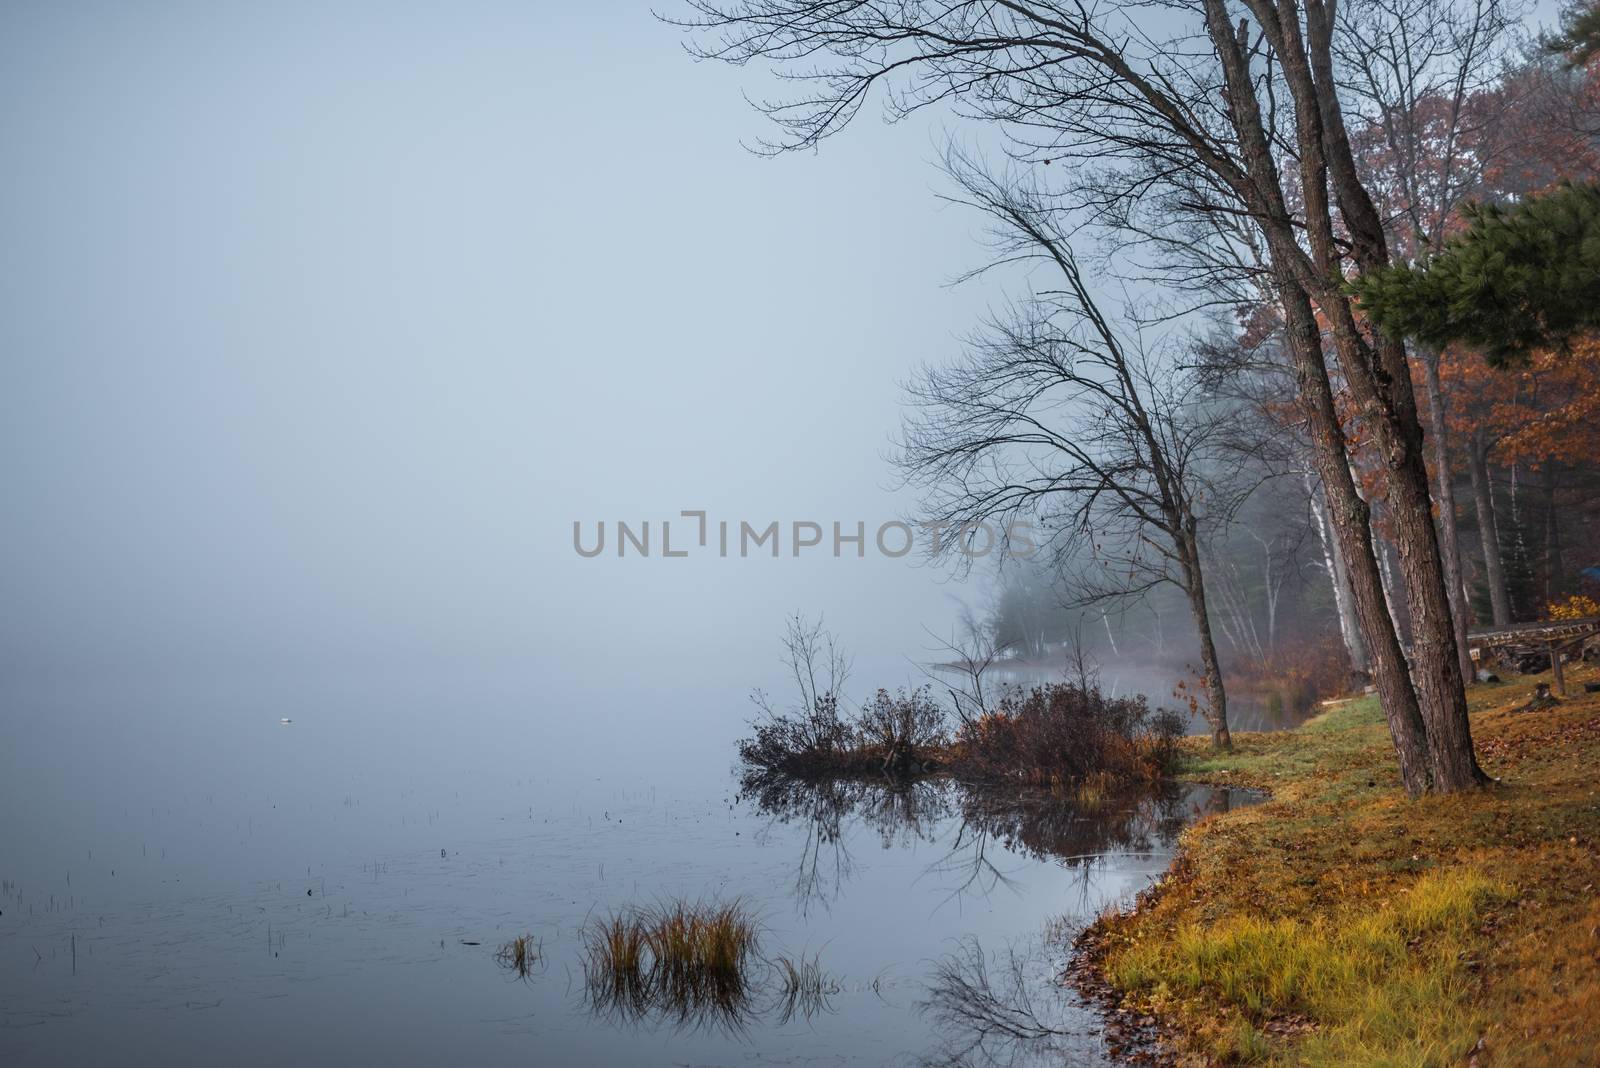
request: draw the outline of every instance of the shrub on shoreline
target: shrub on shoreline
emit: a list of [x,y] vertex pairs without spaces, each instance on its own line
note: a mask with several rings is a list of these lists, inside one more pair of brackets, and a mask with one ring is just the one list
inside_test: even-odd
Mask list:
[[963,696],[952,691],[953,711],[941,706],[928,686],[894,692],[881,689],[852,716],[842,713],[840,695],[851,664],[829,631],[798,616],[790,619],[784,640],[786,662],[799,694],[787,711],[779,711],[759,689],[751,697],[762,714],[753,724],[754,734],[739,743],[739,754],[749,773],[782,775],[810,781],[832,778],[910,779],[942,770],[971,781],[1102,794],[1125,785],[1155,780],[1172,770],[1185,721],[1175,712],[1151,709],[1143,696],[1107,697],[1087,674],[1077,681],[1004,690],[992,707],[983,698],[981,684]]
[[1058,683],[1006,693],[993,709],[961,725],[952,737],[947,731],[948,716],[925,688],[891,694],[882,689],[853,717],[841,716],[835,696],[825,693],[807,713],[769,713],[755,724],[755,735],[739,743],[740,758],[750,769],[807,779],[866,777],[909,778],[944,770],[969,781],[1063,789],[1108,791],[1127,783],[1147,782],[1167,774],[1174,765],[1177,741],[1183,734],[1183,719],[1174,712],[1150,709],[1143,696],[1109,698],[1097,688]]
[[1096,687],[1057,683],[1007,693],[994,708],[960,727],[949,752],[951,770],[964,778],[1054,788],[1097,784],[1104,787],[1159,778],[1174,766],[1177,740],[1183,733],[1183,720],[1167,710],[1151,710],[1143,696],[1110,698]]
[[925,688],[892,694],[882,689],[851,719],[840,715],[837,696],[829,692],[816,697],[809,710],[785,713],[769,711],[754,726],[755,734],[738,745],[741,759],[749,766],[803,778],[831,776],[901,776],[921,773],[937,768],[948,745],[944,713]]

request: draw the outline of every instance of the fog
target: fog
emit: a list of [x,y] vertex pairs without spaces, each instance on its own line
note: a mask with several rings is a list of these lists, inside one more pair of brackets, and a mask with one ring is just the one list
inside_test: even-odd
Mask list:
[[899,416],[899,382],[919,360],[946,358],[992,295],[945,285],[980,256],[974,220],[937,202],[936,120],[888,129],[866,122],[819,155],[762,160],[740,145],[763,132],[740,92],[761,89],[756,73],[692,62],[643,5],[479,5],[8,5],[0,29],[0,135],[8,148],[0,220],[8,252],[0,284],[0,584],[0,670],[7,712],[117,707],[149,716],[286,716],[379,700],[467,719],[474,703],[559,723],[552,695],[641,728],[648,714],[613,698],[673,683],[705,692],[704,716],[743,718],[742,689],[772,680],[783,614],[825,614],[861,657],[858,673],[898,682],[974,589],[906,559],[833,557],[830,546],[772,558],[578,556],[571,525],[662,520],[704,508],[713,521],[882,523],[908,511],[883,458]]
[[[866,114],[821,152],[764,159],[745,148],[769,129],[745,99],[769,89],[762,72],[694,61],[644,4],[352,3],[23,4],[0,7],[0,594],[0,1063],[301,1063],[541,1057],[554,1064],[740,1063],[805,1048],[831,1063],[905,1063],[934,1039],[920,1007],[938,992],[934,952],[1017,945],[1127,899],[1165,868],[1188,821],[1251,799],[1228,789],[1161,787],[1088,805],[888,779],[793,789],[733,768],[758,686],[788,706],[781,642],[789,615],[823,618],[855,659],[844,703],[924,678],[961,622],[998,603],[989,559],[962,575],[923,560],[917,501],[893,487],[905,381],[920,364],[950,360],[1016,277],[951,282],[986,261],[982,218],[940,199],[948,117],[933,110],[891,127]],[[589,1003],[592,921],[670,900],[747,904],[771,946],[849,979],[826,1014],[718,1030],[610,1017]],[[1169,697],[1184,627],[1141,605],[1105,687]],[[1011,597],[1032,646],[999,682],[1034,681],[1047,671],[1043,564]],[[1108,1058],[1098,1018],[1086,1004],[1060,1003],[1075,1064]],[[531,938],[540,974],[509,982],[494,949]],[[1059,997],[1053,963],[1027,981]]]

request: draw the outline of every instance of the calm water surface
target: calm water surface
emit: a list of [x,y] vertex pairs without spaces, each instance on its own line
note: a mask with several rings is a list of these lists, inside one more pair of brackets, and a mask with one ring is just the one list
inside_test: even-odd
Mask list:
[[[987,1053],[1049,1063],[1094,1063],[1104,1058],[1093,1017],[1054,983],[1066,951],[1044,933],[1050,920],[1091,916],[1106,903],[1125,900],[1165,868],[1176,832],[1197,815],[1244,799],[1197,786],[1081,812],[1028,797],[971,794],[950,786],[805,788],[782,782],[745,790],[729,765],[742,714],[707,719],[685,740],[664,715],[569,712],[556,732],[512,701],[455,709],[439,694],[373,708],[356,699],[295,707],[263,697],[247,703],[19,700],[8,710],[0,862],[0,1062],[6,1065],[511,1061],[545,1064],[913,1064]],[[581,930],[606,911],[681,898],[747,902],[763,920],[762,953],[815,956],[835,991],[812,1011],[787,1014],[764,968],[739,1020],[651,1011],[625,1018],[593,1011],[583,980]],[[970,978],[980,962],[1005,997],[1029,997],[1051,1035],[1019,1048],[971,1050],[975,1034],[942,1014],[952,976]],[[495,947],[524,931],[540,940],[543,959],[525,980],[496,964]]]

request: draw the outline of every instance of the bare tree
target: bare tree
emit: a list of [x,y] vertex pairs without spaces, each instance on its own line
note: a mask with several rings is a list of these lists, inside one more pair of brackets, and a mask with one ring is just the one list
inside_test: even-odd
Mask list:
[[[1081,615],[1073,623],[1072,627],[1066,634],[1064,644],[1066,675],[1069,682],[1080,690],[1085,691],[1098,686],[1100,681],[1100,670],[1098,664],[1089,651],[1082,632],[1083,623]],[[1151,613],[1159,626],[1160,613]]]
[[[851,670],[851,660],[820,617],[812,624],[799,612],[785,619],[782,661],[796,686],[797,700],[793,710],[799,713],[809,713],[826,704],[840,700]],[[763,712],[770,715],[775,713],[770,700],[763,691],[754,690],[750,699]]]
[[[1324,0],[1202,0],[1198,5],[1152,5],[1130,0],[1088,6],[1062,0],[903,0],[888,4],[829,0],[689,0],[699,55],[737,62],[771,60],[797,92],[763,107],[781,132],[770,151],[813,147],[853,119],[876,88],[885,87],[891,114],[899,117],[945,101],[972,118],[999,123],[1019,161],[1052,164],[1083,210],[1114,223],[1119,205],[1160,201],[1190,224],[1194,239],[1229,248],[1229,232],[1243,229],[1279,307],[1316,458],[1406,789],[1463,790],[1485,781],[1473,752],[1439,543],[1435,535],[1419,417],[1402,342],[1365,333],[1346,287],[1347,273],[1384,267],[1391,261],[1387,229],[1359,172],[1344,117],[1352,75],[1335,50],[1337,5]],[[1415,633],[1410,670],[1386,608],[1370,535],[1370,514],[1349,473],[1346,442],[1324,353],[1325,337],[1337,358],[1345,391],[1381,461]],[[1231,278],[1230,256],[1208,260]],[[1237,255],[1238,270],[1251,270],[1249,256]]]
[[775,706],[772,696],[757,687],[748,695],[760,714],[752,725],[757,728],[756,738],[741,744],[741,754],[747,762],[768,767],[794,753],[836,753],[850,747],[856,728],[840,717],[839,710],[852,662],[820,617],[814,624],[797,612],[785,620],[782,661],[795,684],[795,696],[787,711]]
[[[1048,546],[1062,552],[1087,543],[1099,566],[1080,585],[1083,602],[1136,597],[1161,584],[1173,583],[1185,592],[1197,628],[1208,701],[1205,713],[1216,746],[1230,746],[1225,689],[1211,628],[1201,558],[1201,524],[1224,516],[1236,496],[1211,474],[1222,456],[1212,445],[1226,419],[1200,391],[1198,377],[1115,327],[1090,292],[1057,214],[1024,186],[994,176],[955,151],[946,166],[963,191],[963,200],[990,217],[997,262],[1046,265],[1056,285],[1030,293],[973,338],[964,361],[925,369],[908,387],[915,408],[907,418],[899,464],[908,481],[923,490],[925,513],[959,531],[994,530],[1000,538],[1022,518],[1043,520]],[[946,552],[964,551],[961,539],[946,541]]]
[[[986,676],[1009,648],[996,639],[993,628],[984,625],[964,606],[959,632],[947,639],[941,638],[930,630],[926,631],[936,644],[936,654],[948,658],[933,668],[924,670],[926,675],[948,693],[957,723],[970,726],[993,707],[991,687],[986,681]],[[954,680],[936,673],[940,670],[953,674]]]

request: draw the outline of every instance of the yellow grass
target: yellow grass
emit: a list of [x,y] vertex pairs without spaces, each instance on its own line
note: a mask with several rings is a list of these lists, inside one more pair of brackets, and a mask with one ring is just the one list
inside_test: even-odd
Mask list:
[[516,937],[502,945],[496,954],[496,959],[504,966],[515,973],[517,977],[525,979],[529,977],[534,967],[541,958],[541,946],[538,940],[530,934],[524,934]]
[[1220,755],[1198,745],[1188,750],[1189,777],[1269,788],[1271,801],[1211,818],[1186,831],[1179,860],[1158,894],[1132,915],[1106,917],[1098,930],[1106,977],[1133,1001],[1170,1021],[1191,1061],[1299,1065],[1456,1066],[1476,1056],[1479,1066],[1600,1064],[1600,696],[1581,692],[1595,669],[1573,666],[1567,672],[1572,698],[1552,712],[1516,713],[1542,676],[1472,688],[1469,701],[1482,764],[1502,784],[1468,796],[1407,800],[1399,788],[1385,727],[1371,699],[1347,703],[1293,733],[1235,736],[1236,752]]
[[590,923],[584,931],[586,985],[594,1008],[632,1018],[659,1009],[686,1018],[719,1013],[731,1021],[743,1013],[749,994],[748,971],[757,954],[758,926],[752,914],[740,903],[720,904],[678,902],[651,909],[633,909]]
[[727,990],[743,986],[745,966],[756,946],[756,925],[740,904],[716,905],[692,904],[680,902],[644,915],[644,940],[650,951],[660,979],[669,986],[691,986],[704,983]]

